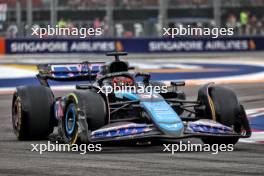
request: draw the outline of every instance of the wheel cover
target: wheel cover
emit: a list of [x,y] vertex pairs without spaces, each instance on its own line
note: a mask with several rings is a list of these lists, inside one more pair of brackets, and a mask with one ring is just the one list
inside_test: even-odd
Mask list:
[[20,129],[21,123],[21,114],[22,116],[21,107],[21,102],[19,97],[16,97],[16,98],[13,105],[12,114],[13,127],[15,131],[15,132],[17,136]]
[[75,128],[76,120],[76,109],[74,104],[72,102],[68,107],[66,113],[65,121],[65,125],[66,133],[68,137],[72,136],[73,133]]

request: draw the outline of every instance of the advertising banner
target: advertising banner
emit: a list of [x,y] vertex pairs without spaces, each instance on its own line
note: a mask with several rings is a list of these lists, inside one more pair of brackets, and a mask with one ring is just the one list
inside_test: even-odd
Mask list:
[[92,53],[99,54],[104,53],[110,51],[126,51],[130,53],[169,53],[212,52],[231,52],[254,51],[264,51],[264,37],[243,37],[221,38],[217,39],[205,38],[194,38],[176,38],[172,39],[168,38],[160,38],[156,39],[150,38],[128,39],[105,39],[101,38],[81,39],[6,39],[6,54],[26,54],[49,53]]

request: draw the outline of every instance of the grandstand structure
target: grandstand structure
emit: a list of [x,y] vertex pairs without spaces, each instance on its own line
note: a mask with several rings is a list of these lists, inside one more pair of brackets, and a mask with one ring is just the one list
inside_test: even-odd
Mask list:
[[160,36],[161,28],[167,26],[172,27],[176,27],[180,25],[205,26],[210,28],[217,27],[234,27],[236,35],[264,35],[264,0],[173,0],[0,0],[0,36],[11,38],[26,37],[32,37],[29,30],[33,26],[37,26],[44,27],[48,25],[55,26],[61,22],[66,25],[72,27],[87,27],[101,26],[105,29],[104,37],[156,37]]

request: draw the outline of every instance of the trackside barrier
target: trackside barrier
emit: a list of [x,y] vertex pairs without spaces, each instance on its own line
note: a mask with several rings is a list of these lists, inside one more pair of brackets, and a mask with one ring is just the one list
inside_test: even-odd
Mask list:
[[0,39],[0,53],[13,54],[26,54],[49,53],[89,53],[100,54],[104,53],[108,51],[126,51],[130,53],[163,53],[208,52],[230,52],[257,51],[264,51],[264,37],[238,37],[220,38],[216,39],[196,37],[194,38],[173,38],[175,39],[167,38],[142,38],[126,39],[122,38],[118,39],[93,38],[85,39],[67,39],[69,38],[58,39]]

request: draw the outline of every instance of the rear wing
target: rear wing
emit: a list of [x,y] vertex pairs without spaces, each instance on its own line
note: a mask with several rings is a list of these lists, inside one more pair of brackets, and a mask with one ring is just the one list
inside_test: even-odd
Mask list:
[[100,74],[101,68],[104,64],[104,62],[83,62],[81,63],[61,63],[47,64],[43,64],[37,65],[39,72],[37,75],[37,77],[40,83],[45,86],[49,87],[48,80],[65,81],[86,81],[84,80],[90,81],[90,82],[95,80],[98,74]]

